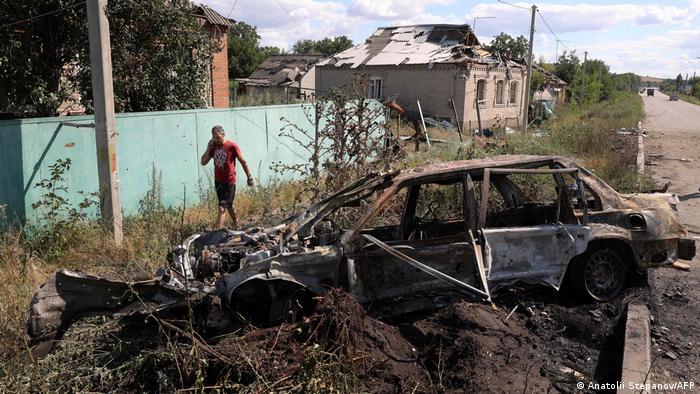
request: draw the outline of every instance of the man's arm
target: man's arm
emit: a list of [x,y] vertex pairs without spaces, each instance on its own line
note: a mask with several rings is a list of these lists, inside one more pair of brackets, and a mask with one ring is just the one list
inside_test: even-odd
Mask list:
[[211,152],[213,145],[212,141],[210,140],[208,144],[207,148],[201,158],[201,165],[204,166],[208,164],[212,157]]
[[243,157],[242,153],[239,147],[237,145],[236,147],[236,156],[246,174],[247,178],[247,182],[248,186],[253,186],[253,179],[248,167],[247,163]]

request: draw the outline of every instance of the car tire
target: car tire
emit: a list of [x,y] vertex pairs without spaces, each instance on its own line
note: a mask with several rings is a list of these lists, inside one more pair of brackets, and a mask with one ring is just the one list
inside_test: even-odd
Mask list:
[[575,262],[573,273],[573,281],[576,285],[577,289],[581,296],[600,302],[607,302],[615,298],[624,289],[627,273],[627,269],[623,259],[618,252],[610,248],[601,248],[588,251]]
[[269,326],[276,326],[285,323],[293,323],[301,321],[306,316],[312,312],[314,306],[313,295],[304,289],[299,289],[291,294],[280,295],[274,300],[270,306],[269,317]]

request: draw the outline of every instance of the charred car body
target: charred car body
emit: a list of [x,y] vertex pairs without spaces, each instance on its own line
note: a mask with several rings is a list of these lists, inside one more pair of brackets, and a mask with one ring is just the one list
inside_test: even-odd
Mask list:
[[446,162],[408,170],[367,175],[274,228],[239,231],[224,230],[195,234],[170,252],[170,267],[160,271],[152,281],[127,283],[60,270],[36,293],[30,309],[29,336],[38,339],[53,338],[76,317],[87,312],[108,311],[124,314],[165,311],[191,304],[203,305],[204,321],[213,327],[231,325],[232,313],[262,324],[274,324],[298,318],[308,310],[313,297],[332,287],[343,287],[372,313],[383,317],[443,305],[464,296],[488,301],[494,291],[520,281],[560,288],[566,280],[584,296],[600,301],[612,300],[623,289],[627,274],[674,262],[677,258],[692,259],[695,245],[678,219],[676,208],[677,198],[671,194],[620,194],[588,171],[563,158],[544,156],[502,156],[478,160]]

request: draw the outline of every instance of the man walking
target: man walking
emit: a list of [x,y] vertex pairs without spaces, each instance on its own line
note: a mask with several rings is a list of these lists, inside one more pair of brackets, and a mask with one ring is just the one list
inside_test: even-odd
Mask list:
[[224,227],[226,211],[228,211],[233,223],[231,227],[238,228],[237,217],[233,202],[235,196],[236,184],[236,173],[235,162],[238,160],[246,173],[248,186],[253,186],[253,180],[246,162],[243,157],[239,145],[232,141],[225,139],[225,133],[222,126],[217,125],[212,128],[212,137],[201,159],[201,164],[205,167],[212,158],[214,162],[215,186],[218,202],[218,214],[215,228],[220,229]]

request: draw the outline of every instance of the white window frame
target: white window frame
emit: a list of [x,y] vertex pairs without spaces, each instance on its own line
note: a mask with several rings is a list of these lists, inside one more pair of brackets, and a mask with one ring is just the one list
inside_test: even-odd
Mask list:
[[380,77],[370,77],[368,80],[368,99],[374,99],[381,100],[383,97],[383,79]]

